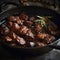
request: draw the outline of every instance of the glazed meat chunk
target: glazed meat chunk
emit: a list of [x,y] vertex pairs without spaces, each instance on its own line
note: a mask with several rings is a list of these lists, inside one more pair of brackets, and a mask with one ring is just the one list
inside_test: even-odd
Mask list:
[[8,18],[9,22],[14,22],[18,24],[21,24],[22,25],[24,21],[25,20],[20,19],[19,16],[9,16]]
[[5,37],[6,42],[12,42],[12,38],[11,38],[8,36]]
[[16,16],[9,16],[8,19],[8,21],[13,22],[18,20],[14,17]]
[[13,32],[9,32],[11,33],[7,36],[5,38],[7,42],[13,42],[23,45],[26,43],[24,39],[21,37],[17,35]]
[[23,26],[19,31],[20,34],[29,36],[33,38],[34,38],[34,34],[32,33],[30,29],[25,26]]
[[44,31],[43,30],[42,26],[38,24],[35,24],[35,31],[40,32]]
[[17,38],[16,39],[19,44],[24,45],[26,44],[26,41],[21,37],[17,36]]
[[50,43],[55,40],[55,37],[51,35],[43,33],[41,33],[36,36],[41,40],[42,38],[42,41],[47,42],[45,43]]
[[27,17],[29,16],[24,13],[21,13],[19,16],[20,19],[24,20],[28,20],[29,17]]
[[2,35],[6,35],[10,32],[9,28],[5,25],[0,28],[0,32]]
[[25,26],[30,27],[32,26],[33,22],[29,21],[25,21],[24,24]]

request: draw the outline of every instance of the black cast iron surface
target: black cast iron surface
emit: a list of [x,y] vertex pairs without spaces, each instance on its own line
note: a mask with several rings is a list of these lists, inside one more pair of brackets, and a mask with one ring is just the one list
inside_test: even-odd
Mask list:
[[40,56],[32,57],[34,56],[30,57],[25,57],[21,56],[23,57],[19,56],[15,56],[11,54],[11,53],[7,51],[0,45],[0,60],[60,60],[60,50],[53,49],[53,50],[48,53],[44,54],[45,55]]

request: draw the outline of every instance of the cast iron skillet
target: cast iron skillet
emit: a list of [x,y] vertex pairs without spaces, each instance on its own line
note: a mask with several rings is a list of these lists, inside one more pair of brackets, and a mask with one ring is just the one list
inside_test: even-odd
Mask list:
[[[5,18],[11,15],[15,15],[16,13],[16,15],[20,13],[21,12],[25,12],[29,15],[34,15],[32,16],[36,15],[47,16],[53,16],[53,18],[51,19],[59,28],[58,29],[60,30],[60,21],[59,17],[60,19],[60,14],[59,14],[56,12],[49,9],[43,7],[31,6],[27,7],[29,6],[23,6],[25,7],[22,6],[18,8],[14,8],[10,10],[0,13],[0,25],[6,22],[4,22],[5,20]],[[6,50],[10,50],[9,51],[14,53],[15,54],[24,56],[25,54],[26,56],[33,55],[41,55],[47,53],[53,49],[53,48],[60,49],[60,46],[57,46],[56,43],[60,41],[57,39],[57,40],[50,44],[46,46],[39,48],[41,47],[28,48],[30,47],[24,48],[12,47],[5,43],[0,40],[0,42],[3,46],[3,47],[8,49]]]

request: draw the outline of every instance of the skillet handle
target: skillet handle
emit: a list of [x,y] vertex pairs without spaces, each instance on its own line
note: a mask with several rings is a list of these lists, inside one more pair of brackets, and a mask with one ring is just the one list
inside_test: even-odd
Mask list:
[[55,49],[59,49],[60,51],[60,39],[59,39],[54,42],[48,45],[48,47]]
[[49,45],[50,48],[51,46],[51,48],[60,50],[60,46],[54,45]]

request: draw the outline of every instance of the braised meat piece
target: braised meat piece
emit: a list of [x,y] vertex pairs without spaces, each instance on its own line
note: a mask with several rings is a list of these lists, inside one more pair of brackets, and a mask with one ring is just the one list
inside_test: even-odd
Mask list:
[[6,26],[2,26],[0,29],[0,33],[3,35],[7,35],[10,31],[8,27]]
[[47,43],[50,43],[55,40],[55,37],[51,35],[45,33],[41,33],[37,35],[37,39],[38,38],[43,41]]
[[36,36],[39,38],[44,39],[47,35],[48,34],[42,33],[41,33]]
[[21,29],[20,27],[19,33],[23,35],[26,34],[29,29],[25,26],[21,26]]
[[12,28],[13,24],[13,22],[7,22],[8,27],[11,28]]
[[18,24],[23,24],[24,20],[20,19],[19,16],[11,16],[9,17],[8,18],[9,22],[16,22]]
[[14,17],[16,16],[9,16],[8,19],[8,21],[13,22],[18,20]]
[[17,40],[18,43],[22,45],[26,44],[26,41],[21,37],[17,36],[16,40]]
[[17,34],[27,35],[32,37],[33,39],[34,35],[31,31],[30,29],[25,26],[20,26],[16,23],[13,23],[11,30],[14,30],[12,31],[17,32]]
[[[6,39],[6,38],[10,38],[11,41],[10,42],[14,42],[15,43],[16,42],[16,38],[17,36],[14,32],[10,31],[10,32],[6,37],[5,40],[9,42],[9,41],[8,40],[10,39]],[[13,40],[11,40],[11,39],[12,39]]]
[[[8,26],[10,28],[10,30],[14,31],[14,32],[18,32],[18,30],[21,28],[20,27],[17,23],[12,23],[12,26],[10,25]],[[10,27],[11,27],[11,28]]]
[[45,37],[46,43],[50,43],[54,41],[55,40],[57,39],[53,36],[49,35],[47,35],[46,39]]
[[42,26],[38,24],[35,24],[35,31],[40,32],[44,31],[43,30]]
[[15,16],[16,20],[16,23],[19,24],[23,25],[24,20],[20,19],[19,16]]
[[24,26],[20,28],[19,32],[20,34],[29,36],[33,38],[34,38],[34,34],[32,33],[30,29],[25,26]]
[[17,35],[13,32],[9,35],[12,37],[13,41],[14,40],[18,43],[22,45],[24,45],[26,43],[24,39],[21,37]]
[[42,47],[48,45],[45,43],[41,42],[37,42],[37,46]]
[[24,20],[28,20],[29,17],[27,17],[29,16],[24,13],[21,13],[19,16],[20,19]]
[[9,45],[14,47],[18,45],[16,43],[12,43],[10,44]]
[[6,36],[5,39],[7,42],[11,42],[12,40],[13,39],[8,36]]
[[13,28],[16,30],[20,29],[20,27],[17,23],[13,23]]
[[31,37],[34,38],[34,35],[31,30],[28,30],[26,34],[26,35]]
[[37,18],[33,17],[29,17],[31,18],[28,20],[33,21]]
[[51,21],[46,17],[43,17],[43,18],[46,22],[48,29],[47,29],[52,35],[56,36],[60,35],[60,31],[57,31],[57,28],[59,30],[56,24]]
[[29,21],[25,21],[24,24],[25,26],[30,27],[32,26],[33,22]]
[[52,35],[56,36],[60,35],[60,31],[50,31]]
[[21,37],[17,35],[13,32],[10,32],[9,36],[6,36],[5,38],[7,42],[13,42],[23,45],[26,43],[24,39]]
[[17,36],[14,32],[10,32],[10,37],[14,40],[16,40]]
[[16,24],[23,25],[24,20],[20,20],[20,19],[16,21],[18,23]]

